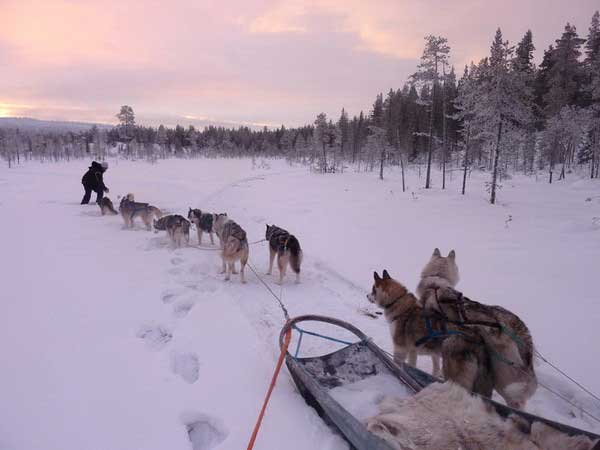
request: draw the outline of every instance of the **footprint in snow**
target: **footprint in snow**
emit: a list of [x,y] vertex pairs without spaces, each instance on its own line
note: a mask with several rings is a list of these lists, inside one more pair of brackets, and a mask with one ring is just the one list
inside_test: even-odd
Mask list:
[[191,384],[197,381],[199,376],[199,367],[200,365],[198,356],[194,353],[173,353],[171,356],[171,368],[172,372],[178,375],[186,381]]
[[193,307],[194,306],[194,302],[190,300],[186,300],[188,301],[181,301],[173,305],[173,313],[176,317],[181,318],[186,316]]
[[141,326],[136,335],[139,338],[145,341],[146,345],[150,348],[154,350],[159,350],[163,348],[167,344],[170,342],[173,336],[170,330],[163,326],[154,324],[148,324]]
[[192,445],[192,450],[212,450],[222,443],[227,438],[229,433],[219,419],[203,414],[188,415],[188,419],[184,422],[189,439]]
[[181,267],[177,267],[177,266],[170,269],[169,269],[168,273],[172,275],[179,275],[183,273],[183,269]]
[[183,258],[177,257],[175,257],[171,259],[171,264],[175,265],[176,266],[181,265],[185,260]]
[[161,295],[161,299],[163,303],[168,304],[173,303],[176,299],[177,297],[183,293],[183,289],[169,289],[164,291]]

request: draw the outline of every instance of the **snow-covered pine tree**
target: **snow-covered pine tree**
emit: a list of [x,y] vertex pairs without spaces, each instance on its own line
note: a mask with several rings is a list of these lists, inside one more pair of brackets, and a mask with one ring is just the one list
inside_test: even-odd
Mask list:
[[598,174],[600,165],[600,12],[597,10],[593,16],[587,40],[585,46],[585,56],[584,65],[588,74],[590,98],[589,114],[590,120],[590,128],[589,132],[590,146],[589,158],[590,162],[590,178],[598,178]]
[[[513,63],[513,68],[518,75],[523,78],[523,81],[531,92],[533,92],[535,80],[535,72],[534,55],[535,47],[533,43],[533,38],[531,30],[528,30],[517,46]],[[525,173],[532,170],[535,159],[536,138],[535,133],[535,104],[532,100],[529,105],[531,109],[530,122],[522,124],[525,132],[522,159],[523,164],[522,167]]]
[[427,171],[425,189],[431,188],[431,167],[433,147],[433,135],[436,97],[439,85],[439,75],[441,66],[448,63],[450,48],[445,37],[429,35],[425,37],[426,44],[416,73],[412,75],[412,80],[418,84],[425,84],[431,87],[431,92],[428,141],[427,158]]
[[482,124],[489,139],[493,139],[494,149],[494,155],[492,167],[492,179],[490,185],[490,203],[495,204],[497,193],[500,156],[503,144],[502,139],[504,135],[517,130],[530,120],[531,110],[531,98],[530,89],[525,83],[523,79],[513,68],[513,56],[514,50],[507,41],[502,40],[502,31],[498,29],[491,47],[491,52],[488,65],[484,65],[485,70],[477,84],[477,91],[478,101],[474,110],[474,114],[478,123]]
[[322,153],[321,161],[320,166],[320,170],[326,174],[328,161],[327,160],[327,152],[326,147],[329,142],[329,125],[327,119],[326,113],[319,113],[314,123],[315,127],[314,132],[314,145],[320,149]]
[[457,111],[454,116],[463,125],[460,132],[462,136],[464,149],[463,170],[462,195],[464,195],[466,190],[466,185],[467,173],[469,165],[469,149],[475,129],[474,122],[476,118],[476,110],[479,101],[478,96],[477,75],[476,73],[477,67],[471,62],[470,70],[466,65],[463,76],[458,84],[458,95],[454,101],[454,105]]
[[549,70],[548,77],[548,91],[543,98],[546,104],[545,113],[547,117],[551,117],[556,114],[566,105],[574,105],[581,101],[582,93],[582,84],[584,80],[584,73],[581,62],[579,60],[581,53],[580,49],[585,40],[578,37],[576,27],[567,23],[560,39],[556,40],[556,45],[551,54],[552,65]]

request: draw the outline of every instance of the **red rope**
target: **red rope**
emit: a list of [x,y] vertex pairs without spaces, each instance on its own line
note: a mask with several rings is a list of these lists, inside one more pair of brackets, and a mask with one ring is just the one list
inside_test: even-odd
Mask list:
[[252,450],[254,446],[266,409],[268,403],[275,386],[286,353],[291,339],[291,328],[289,328],[285,336],[284,341],[278,361],[268,390],[256,423],[251,437],[246,450]]

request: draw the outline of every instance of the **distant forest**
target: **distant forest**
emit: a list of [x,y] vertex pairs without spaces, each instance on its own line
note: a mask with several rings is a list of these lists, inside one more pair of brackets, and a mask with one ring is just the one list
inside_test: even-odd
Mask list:
[[[304,164],[317,172],[334,173],[348,170],[376,172],[383,180],[386,166],[410,167],[417,165],[423,170],[424,187],[446,187],[446,171],[459,170],[464,173],[463,194],[468,172],[472,169],[490,171],[490,202],[495,203],[498,183],[512,173],[546,173],[548,182],[561,180],[574,170],[598,179],[600,167],[600,14],[595,12],[585,38],[578,35],[575,25],[567,23],[561,36],[545,50],[540,65],[534,63],[534,36],[529,30],[515,46],[504,40],[500,28],[492,38],[489,55],[478,62],[459,69],[450,65],[451,48],[446,38],[439,36],[426,36],[422,58],[415,72],[402,88],[377,95],[370,110],[352,117],[342,108],[339,118],[318,114],[313,122],[302,127],[255,130],[247,127],[229,128],[209,126],[201,130],[191,127],[144,127],[136,124],[134,110],[129,106],[123,106],[118,114],[119,125],[110,129],[94,127],[85,131],[0,129],[0,156],[11,166],[25,160],[57,161],[74,158],[102,158],[116,151],[125,158],[149,160],[177,157],[281,157]],[[431,167],[437,167],[442,174],[434,179]]]

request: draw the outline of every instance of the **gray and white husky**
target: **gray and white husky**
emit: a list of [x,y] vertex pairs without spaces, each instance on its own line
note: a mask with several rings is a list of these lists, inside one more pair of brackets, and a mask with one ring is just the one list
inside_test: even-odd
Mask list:
[[232,273],[236,273],[235,268],[235,263],[238,259],[241,265],[240,274],[242,283],[246,283],[244,269],[249,257],[249,247],[246,232],[235,222],[228,218],[227,214],[217,214],[216,220],[214,225],[214,229],[220,240],[221,246],[221,255],[223,263],[223,268],[221,273],[226,273],[225,280],[229,280]]
[[285,275],[289,264],[296,275],[296,283],[300,282],[300,273],[303,254],[298,239],[287,231],[274,225],[266,225],[266,230],[265,237],[269,244],[269,254],[270,252],[269,268],[267,273],[269,276],[272,272],[275,255],[277,255],[277,263],[279,271],[279,284],[282,284]]
[[[421,275],[421,280],[417,288],[420,306],[427,312],[434,312],[454,323],[466,323],[468,328],[477,329],[484,341],[489,354],[494,378],[494,388],[505,400],[509,406],[519,409],[523,408],[528,399],[534,394],[537,388],[537,379],[533,365],[534,348],[531,333],[523,321],[515,314],[500,306],[488,305],[473,301],[463,296],[461,292],[454,289],[460,278],[454,249],[445,257],[441,256],[440,250],[436,248]],[[479,322],[479,325],[468,325],[470,322]],[[460,349],[455,348],[456,355],[460,353]],[[444,361],[444,365],[453,363],[451,361]]]
[[181,247],[183,242],[187,245],[189,245],[189,240],[190,222],[180,215],[167,215],[153,222],[155,230],[161,230],[166,231],[174,247]]
[[217,214],[203,212],[199,209],[195,209],[189,208],[188,215],[188,220],[196,225],[198,237],[198,245],[201,245],[202,236],[203,232],[209,233],[211,244],[215,245],[214,244],[213,234],[215,231],[214,227],[217,218]]
[[146,226],[147,230],[151,230],[152,222],[153,218],[159,219],[162,215],[162,212],[158,208],[147,203],[136,202],[133,194],[129,193],[121,199],[119,209],[125,224],[125,228],[133,228],[134,220],[135,218],[140,217]]

